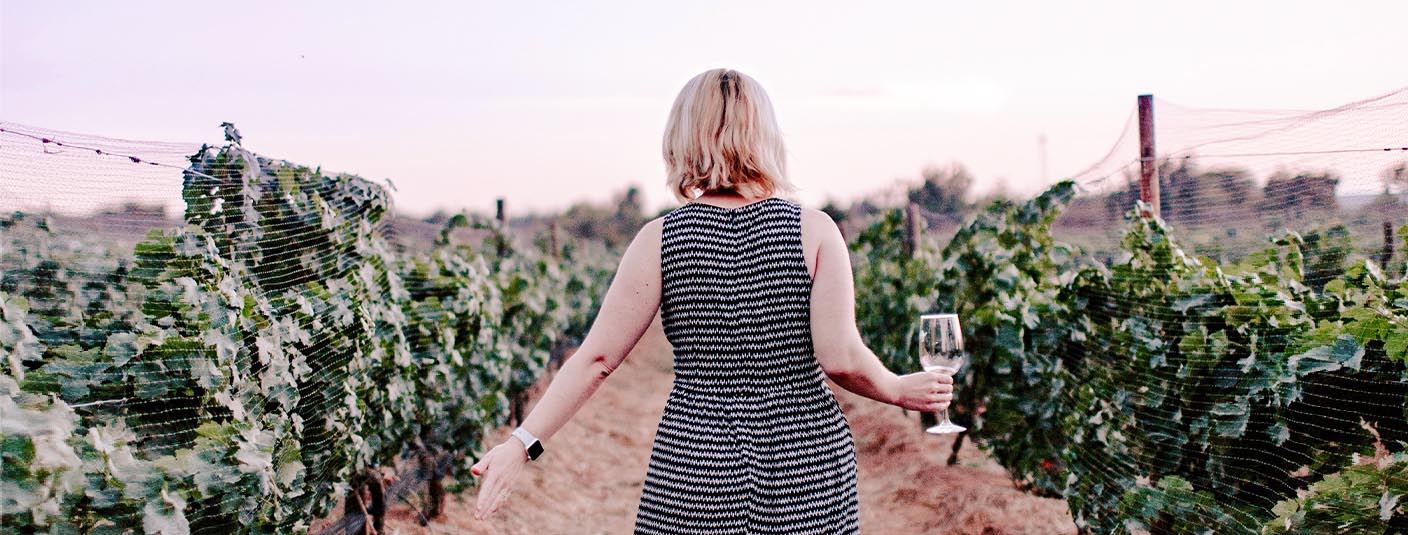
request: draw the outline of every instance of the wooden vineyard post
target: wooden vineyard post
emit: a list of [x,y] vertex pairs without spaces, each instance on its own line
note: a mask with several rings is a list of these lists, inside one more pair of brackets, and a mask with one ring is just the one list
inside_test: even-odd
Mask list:
[[364,471],[353,475],[351,488],[344,506],[344,517],[354,517],[359,514],[363,521],[358,528],[349,523],[344,528],[346,535],[367,534],[380,535],[384,528],[386,505],[383,482],[380,473],[374,468],[368,467]]
[[1138,95],[1138,116],[1140,147],[1140,200],[1147,204],[1151,213],[1145,213],[1156,217],[1160,216],[1160,202],[1159,179],[1157,173],[1156,148],[1154,134],[1154,118],[1153,99],[1152,95]]
[[443,514],[446,495],[443,482],[443,474],[440,469],[437,455],[427,448],[422,447],[418,457],[418,468],[421,472],[421,476],[427,481],[427,498],[424,505],[425,510],[423,514],[425,520],[434,519]]
[[903,244],[905,260],[912,260],[916,253],[921,234],[920,219],[918,211],[918,205],[911,203],[907,205],[905,212],[905,235]]
[[1392,222],[1386,220],[1382,222],[1383,242],[1383,247],[1380,256],[1380,265],[1386,275],[1392,276],[1393,272],[1390,265],[1394,255],[1394,243],[1393,226]]
[[[496,226],[498,230],[497,241],[498,256],[501,258],[507,255],[508,249],[508,229],[505,202],[505,198],[499,196],[496,200]],[[515,425],[521,424],[526,408],[528,392],[524,391],[510,397],[510,422]]]
[[551,256],[555,258],[560,257],[559,232],[559,222],[555,219],[550,223],[549,232],[549,248]]
[[497,255],[501,257],[505,256],[507,252],[507,234],[505,198],[500,197],[495,200],[496,208],[495,217],[498,233],[496,242],[497,248]]

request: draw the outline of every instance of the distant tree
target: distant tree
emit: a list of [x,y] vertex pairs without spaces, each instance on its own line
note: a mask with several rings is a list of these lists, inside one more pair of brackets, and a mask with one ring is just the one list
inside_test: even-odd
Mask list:
[[160,204],[145,204],[134,201],[126,201],[117,206],[104,208],[99,211],[103,215],[115,215],[129,217],[162,219],[166,216],[166,207]]
[[[1227,167],[1204,170],[1192,158],[1164,159],[1158,166],[1160,193],[1160,215],[1164,220],[1195,224],[1211,224],[1244,219],[1255,215],[1251,205],[1257,194],[1257,187],[1250,173],[1243,169]],[[1137,169],[1124,172],[1125,188],[1104,195],[1106,217],[1117,222],[1142,197]]]
[[645,218],[640,196],[640,189],[636,186],[630,186],[620,196],[616,203],[616,211],[613,217],[613,222],[620,230],[629,231],[633,234],[635,230],[644,224]]
[[443,225],[448,221],[451,215],[443,209],[437,209],[434,213],[423,218],[422,222],[438,226]]
[[1340,180],[1337,176],[1327,173],[1299,173],[1294,175],[1284,172],[1279,172],[1269,177],[1263,188],[1263,197],[1259,207],[1264,214],[1293,219],[1300,219],[1310,215],[1327,213],[1335,211],[1337,207],[1335,191]]
[[1167,220],[1191,223],[1214,223],[1246,216],[1246,204],[1252,197],[1257,188],[1248,171],[1234,168],[1223,168],[1205,171],[1197,167],[1196,162],[1190,158],[1183,158],[1175,163],[1167,160],[1160,164],[1160,208],[1162,217]]
[[1140,199],[1140,187],[1137,176],[1127,173],[1125,187],[1121,190],[1113,191],[1105,196],[1105,208],[1108,221],[1121,221],[1126,213],[1135,206],[1135,201]]
[[1380,173],[1384,191],[1357,209],[1357,217],[1378,222],[1387,223],[1392,227],[1408,213],[1408,186],[1408,162],[1403,162],[1388,167]]
[[869,199],[864,199],[853,204],[848,210],[848,219],[853,219],[855,220],[864,219],[879,213],[881,210],[874,202]]
[[1384,195],[1392,195],[1392,189],[1396,186],[1408,191],[1408,161],[1404,161],[1390,166],[1384,169],[1381,173],[1381,179],[1384,189]]
[[1160,215],[1167,221],[1189,222],[1196,218],[1200,207],[1206,197],[1202,192],[1203,186],[1194,163],[1189,159],[1177,159],[1177,163],[1166,159],[1159,165],[1158,173],[1160,185]]
[[930,212],[958,216],[966,212],[969,206],[967,199],[974,181],[972,175],[960,164],[952,164],[946,168],[936,167],[925,168],[921,173],[923,180],[919,185],[908,192],[908,200]]
[[561,215],[562,227],[569,235],[577,239],[592,240],[606,240],[612,214],[603,207],[584,202],[572,205]]
[[832,218],[832,220],[839,224],[845,222],[847,218],[847,212],[840,207],[833,200],[828,200],[827,202],[820,210]]
[[1244,206],[1251,201],[1253,196],[1256,192],[1256,185],[1250,173],[1244,169],[1232,168],[1224,168],[1207,171],[1201,175],[1205,180],[1209,181],[1223,203],[1232,206]]
[[568,235],[578,239],[601,240],[607,247],[617,248],[626,246],[646,220],[641,201],[639,188],[632,186],[616,196],[611,204],[604,206],[583,202],[572,205],[560,216],[559,221]]

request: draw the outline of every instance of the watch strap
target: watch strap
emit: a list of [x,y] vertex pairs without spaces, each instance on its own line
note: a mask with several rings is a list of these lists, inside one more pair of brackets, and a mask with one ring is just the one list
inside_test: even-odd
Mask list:
[[540,441],[524,428],[520,426],[512,432],[512,436],[524,444],[527,453],[530,460],[536,460],[542,454],[544,449]]

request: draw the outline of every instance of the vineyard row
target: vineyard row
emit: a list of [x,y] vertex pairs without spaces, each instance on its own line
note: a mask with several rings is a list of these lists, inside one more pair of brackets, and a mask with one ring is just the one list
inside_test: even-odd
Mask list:
[[[1408,279],[1387,274],[1371,260],[1354,258],[1346,234],[1330,229],[1301,235],[1290,231],[1236,263],[1223,265],[1185,252],[1168,226],[1141,206],[1130,212],[1118,254],[1104,263],[1055,238],[1051,227],[1076,190],[1068,181],[1026,202],[997,201],[963,228],[942,248],[924,240],[907,255],[902,214],[896,210],[861,232],[855,243],[860,322],[871,346],[896,371],[917,371],[914,318],[923,311],[955,311],[962,317],[971,363],[960,376],[954,410],[1020,487],[1041,495],[1064,498],[1082,532],[1177,534],[1232,533],[1408,533],[1408,453]],[[1408,227],[1401,228],[1398,239],[1408,241]]]
[[[461,484],[487,430],[505,423],[525,390],[540,379],[550,359],[582,338],[615,262],[607,253],[569,245],[558,251],[515,250],[500,226],[456,216],[434,246],[399,247],[382,235],[391,206],[388,192],[369,181],[263,158],[232,145],[197,152],[184,176],[185,224],[181,230],[152,232],[130,252],[112,252],[79,236],[53,231],[44,219],[20,214],[0,220],[0,354],[6,357],[0,380],[3,468],[0,478],[0,531],[7,533],[297,533],[309,530],[309,519],[327,516],[368,467],[402,465],[402,460],[451,455],[447,476]],[[486,243],[462,246],[453,239],[456,226],[477,226]]]

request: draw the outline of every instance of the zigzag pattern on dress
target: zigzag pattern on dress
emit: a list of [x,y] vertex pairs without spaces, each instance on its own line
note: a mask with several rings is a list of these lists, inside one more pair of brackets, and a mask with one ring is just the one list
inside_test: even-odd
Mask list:
[[850,428],[813,353],[810,325],[810,280],[801,243],[801,208],[795,202],[773,197],[732,209],[697,203],[685,204],[665,216],[662,240],[662,318],[665,334],[673,345],[675,378],[653,445],[635,527],[635,534],[850,534],[859,533],[856,461]]

